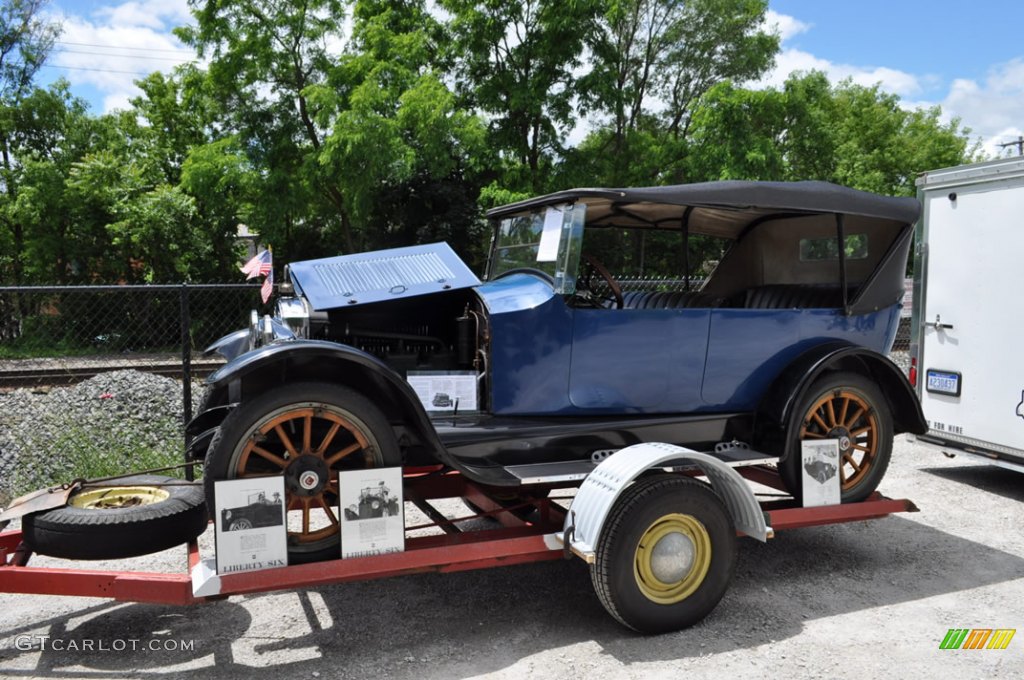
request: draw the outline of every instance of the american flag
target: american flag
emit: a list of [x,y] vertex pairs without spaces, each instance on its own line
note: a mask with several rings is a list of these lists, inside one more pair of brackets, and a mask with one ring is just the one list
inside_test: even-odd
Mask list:
[[273,288],[274,277],[272,269],[268,269],[266,277],[262,285],[260,290],[263,303],[266,304],[271,296]]
[[246,280],[254,278],[258,276],[264,276],[272,273],[272,255],[270,251],[265,249],[261,251],[240,268],[241,272],[246,274]]
[[242,273],[246,274],[246,280],[261,276],[266,277],[260,289],[262,300],[265,305],[271,296],[273,289],[272,252],[268,249],[260,252],[246,263],[241,269]]

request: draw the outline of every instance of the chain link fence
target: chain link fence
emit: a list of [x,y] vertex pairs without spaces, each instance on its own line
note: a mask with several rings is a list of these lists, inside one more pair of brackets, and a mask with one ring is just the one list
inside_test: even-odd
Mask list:
[[13,496],[54,483],[81,477],[97,477],[179,463],[183,460],[183,425],[195,411],[202,391],[196,379],[218,367],[223,361],[200,357],[201,350],[223,335],[249,325],[251,310],[260,305],[259,285],[239,284],[187,285],[0,287],[0,508]]
[[0,387],[44,385],[63,382],[107,368],[181,369],[183,363],[216,339],[233,330],[248,326],[250,312],[259,302],[259,285],[236,284],[184,285],[0,287]]

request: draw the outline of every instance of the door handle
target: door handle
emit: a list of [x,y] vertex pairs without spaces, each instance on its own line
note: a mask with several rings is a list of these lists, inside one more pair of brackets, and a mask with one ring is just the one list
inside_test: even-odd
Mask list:
[[931,326],[937,330],[950,329],[954,328],[952,324],[944,323],[941,322],[941,315],[937,314],[934,322],[926,322],[925,325],[927,326]]

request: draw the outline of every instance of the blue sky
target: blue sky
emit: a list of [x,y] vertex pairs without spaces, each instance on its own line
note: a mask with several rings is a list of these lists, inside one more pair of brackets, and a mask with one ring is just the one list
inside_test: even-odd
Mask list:
[[[754,86],[779,85],[794,70],[820,69],[837,81],[848,77],[866,85],[880,83],[883,88],[900,96],[907,107],[941,105],[946,119],[957,115],[992,154],[997,143],[1024,134],[1024,21],[1024,2],[1007,0],[795,0],[770,0],[769,24],[776,27],[784,39],[775,69]],[[64,31],[44,78],[64,77],[70,81],[74,92],[88,100],[96,113],[124,106],[137,91],[131,82],[150,70],[171,68],[176,63],[194,58],[169,31],[190,19],[186,0],[52,0],[51,9],[63,19]]]

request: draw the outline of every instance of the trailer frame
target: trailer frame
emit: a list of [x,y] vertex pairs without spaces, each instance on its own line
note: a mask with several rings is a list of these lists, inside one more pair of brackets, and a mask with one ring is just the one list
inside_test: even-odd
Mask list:
[[[560,532],[566,511],[555,499],[545,498],[530,502],[536,511],[531,518],[521,519],[523,507],[498,505],[482,489],[457,472],[438,466],[405,469],[403,474],[406,500],[421,508],[434,524],[406,527],[408,531],[435,525],[444,532],[439,535],[407,537],[405,552],[311,563],[258,571],[213,575],[194,541],[187,546],[184,572],[172,573],[30,566],[31,553],[22,543],[19,529],[0,533],[0,592],[8,593],[109,598],[119,601],[171,605],[190,605],[242,595],[430,572],[447,573],[570,558]],[[875,519],[901,512],[917,512],[916,506],[907,499],[891,499],[876,493],[865,501],[835,506],[797,507],[792,500],[775,496],[759,502],[773,533],[780,530]],[[466,498],[483,512],[465,517],[447,518],[430,503],[441,498]],[[736,468],[745,479],[779,490],[785,489],[776,471],[765,464]],[[501,522],[501,527],[469,531],[460,530],[457,524],[486,515]]]

